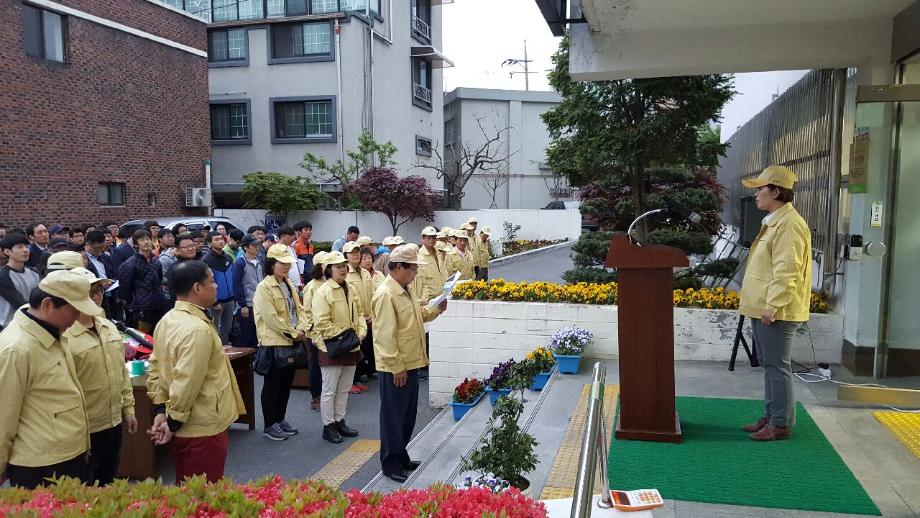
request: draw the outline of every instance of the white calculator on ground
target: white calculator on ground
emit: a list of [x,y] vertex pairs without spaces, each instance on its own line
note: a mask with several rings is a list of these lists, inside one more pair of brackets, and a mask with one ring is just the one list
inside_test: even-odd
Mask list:
[[642,489],[631,491],[623,491],[611,490],[610,493],[614,508],[621,511],[638,511],[651,509],[664,506],[664,502],[658,490],[654,489]]

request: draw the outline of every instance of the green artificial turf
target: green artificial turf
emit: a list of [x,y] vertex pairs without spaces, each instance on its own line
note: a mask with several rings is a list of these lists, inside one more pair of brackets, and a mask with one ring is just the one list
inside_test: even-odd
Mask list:
[[667,499],[761,507],[877,515],[882,514],[801,404],[797,404],[797,421],[790,440],[760,443],[750,440],[740,427],[756,420],[763,412],[763,402],[755,400],[678,397],[677,402],[683,437],[681,444],[611,439],[608,469],[611,488],[625,490],[655,488]]

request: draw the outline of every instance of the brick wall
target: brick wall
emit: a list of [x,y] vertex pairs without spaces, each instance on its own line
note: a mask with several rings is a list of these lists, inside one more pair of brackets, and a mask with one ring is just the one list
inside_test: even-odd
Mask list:
[[[210,156],[207,59],[72,16],[65,17],[65,64],[42,61],[24,55],[21,25],[21,0],[0,0],[0,48],[6,49],[0,68],[0,222],[21,227],[32,221],[68,224],[183,214],[184,187],[204,187],[204,162]],[[197,48],[206,49],[206,25],[144,0],[64,0],[65,5]],[[97,196],[98,182],[121,182],[126,184],[126,203],[124,208],[100,207]],[[148,206],[148,193],[156,193],[156,206]]]

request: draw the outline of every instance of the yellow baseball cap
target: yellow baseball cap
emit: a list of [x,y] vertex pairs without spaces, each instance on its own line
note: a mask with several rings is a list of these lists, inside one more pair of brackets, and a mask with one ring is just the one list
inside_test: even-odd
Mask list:
[[321,251],[317,253],[316,253],[313,258],[313,263],[316,264],[322,264],[324,259],[328,253],[329,252]]
[[359,246],[363,246],[373,243],[372,239],[368,236],[362,236],[358,238],[356,242],[357,242]]
[[415,243],[399,245],[389,254],[389,263],[403,263],[421,265],[427,265],[428,262],[418,257],[419,248]]
[[360,248],[361,245],[356,241],[352,241],[344,244],[343,248],[343,252],[346,254]]
[[745,187],[752,188],[757,188],[771,184],[788,189],[792,189],[797,180],[797,176],[792,170],[787,167],[779,165],[775,165],[766,167],[758,177],[741,181]]
[[83,257],[80,253],[73,251],[61,251],[53,254],[49,257],[47,265],[47,270],[70,270],[76,268],[80,268],[84,267]]
[[89,295],[91,284],[87,277],[82,274],[72,271],[67,270],[63,271],[51,271],[39,284],[39,288],[49,295],[63,299],[81,313],[91,316],[104,316],[104,311],[90,299]]
[[465,230],[458,229],[453,231],[451,235],[456,238],[461,239],[469,239],[469,236]]
[[483,226],[480,231],[480,233],[487,234],[485,235],[491,237],[492,233],[492,232],[489,226]]
[[266,254],[268,258],[276,259],[279,262],[288,264],[292,264],[296,262],[296,258],[291,255],[287,245],[281,243],[271,245]]
[[427,226],[422,230],[421,235],[422,236],[436,236],[438,235],[438,231],[432,226]]
[[333,251],[326,254],[322,259],[321,264],[326,265],[330,265],[341,264],[347,262],[347,260],[341,252]]
[[81,266],[72,269],[73,272],[78,273],[82,275],[87,278],[91,285],[102,283],[108,285],[114,282],[110,279],[106,278],[100,278],[96,276],[93,272]]

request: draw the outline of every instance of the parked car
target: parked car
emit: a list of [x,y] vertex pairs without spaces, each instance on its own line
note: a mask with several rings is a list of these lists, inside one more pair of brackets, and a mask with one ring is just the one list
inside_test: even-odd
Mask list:
[[[192,216],[188,217],[160,218],[150,218],[156,220],[159,224],[161,228],[168,228],[174,231],[179,224],[185,224],[189,231],[200,230],[207,226],[209,230],[214,230],[219,223],[224,224],[228,231],[241,227],[227,218],[210,216]],[[134,231],[143,227],[147,219],[136,219],[124,223],[119,227],[125,230],[128,236],[132,235]]]
[[[547,210],[559,210],[574,209],[578,210],[580,207],[580,201],[574,200],[564,201],[560,200],[556,200],[551,202],[542,209]],[[582,214],[581,224],[582,230],[593,231],[598,230],[599,226],[595,220],[589,215]]]

